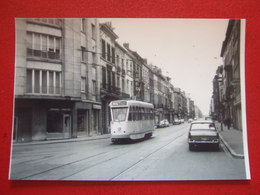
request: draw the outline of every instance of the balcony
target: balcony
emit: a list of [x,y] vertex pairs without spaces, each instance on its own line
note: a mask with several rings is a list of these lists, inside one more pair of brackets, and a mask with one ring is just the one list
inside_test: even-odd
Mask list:
[[27,48],[27,57],[30,58],[45,60],[59,60],[60,62],[60,52],[58,51],[55,52],[51,51],[44,51],[38,50]]
[[115,96],[120,96],[120,88],[114,86],[110,84],[104,83],[102,83],[101,86],[101,93],[108,95]]
[[126,93],[122,92],[121,95],[122,99],[126,99],[130,98],[130,95]]

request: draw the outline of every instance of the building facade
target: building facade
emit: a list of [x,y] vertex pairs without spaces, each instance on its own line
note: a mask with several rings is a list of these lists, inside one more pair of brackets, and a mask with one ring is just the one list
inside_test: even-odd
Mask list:
[[54,18],[16,19],[16,60],[15,95],[14,126],[13,137],[14,141],[21,142],[41,140],[64,139],[110,133],[110,120],[109,103],[114,100],[125,99],[133,99],[153,103],[155,108],[155,123],[167,118],[171,123],[175,117],[183,117],[183,112],[186,108],[187,102],[180,89],[176,91],[171,83],[170,78],[163,75],[161,69],[153,65],[148,65],[146,60],[137,52],[130,49],[128,43],[121,45],[116,42],[118,36],[114,31],[111,22],[99,23],[99,19],[89,18],[58,19]]
[[217,70],[216,69],[216,74],[213,80],[213,94],[212,98],[213,110],[212,114],[221,121],[225,123],[231,122],[231,124],[235,129],[242,130],[241,102],[240,83],[240,32],[241,20],[229,20],[225,38],[223,42],[221,52],[221,56],[223,59],[223,65],[219,66]]

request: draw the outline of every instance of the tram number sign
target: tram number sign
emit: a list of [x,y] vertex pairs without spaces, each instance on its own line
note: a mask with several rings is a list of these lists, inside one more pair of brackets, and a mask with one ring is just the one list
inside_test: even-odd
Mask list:
[[112,106],[118,106],[127,105],[127,102],[125,101],[115,101],[117,102],[112,102]]

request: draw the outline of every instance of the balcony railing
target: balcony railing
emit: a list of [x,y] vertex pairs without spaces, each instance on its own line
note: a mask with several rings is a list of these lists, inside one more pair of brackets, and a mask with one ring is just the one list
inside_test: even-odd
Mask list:
[[60,60],[60,52],[44,51],[38,50],[27,48],[27,55],[28,57],[32,57],[44,59],[59,60]]
[[126,93],[122,92],[121,95],[123,99],[130,98],[130,95]]

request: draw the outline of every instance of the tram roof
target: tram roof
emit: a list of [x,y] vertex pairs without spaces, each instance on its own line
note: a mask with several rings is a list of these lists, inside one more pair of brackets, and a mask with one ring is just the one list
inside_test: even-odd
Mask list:
[[[153,104],[145,102],[134,100],[114,100],[116,101],[111,101],[110,106],[121,106],[132,105],[141,106],[152,107],[152,108],[154,107]],[[111,104],[115,103],[119,103],[121,102],[125,102],[125,104],[113,105]]]

